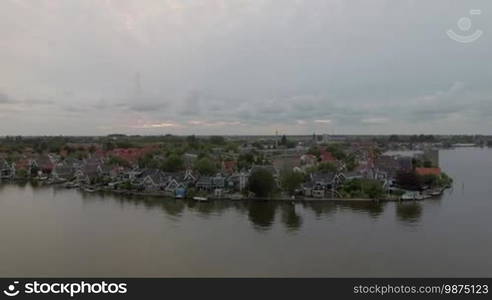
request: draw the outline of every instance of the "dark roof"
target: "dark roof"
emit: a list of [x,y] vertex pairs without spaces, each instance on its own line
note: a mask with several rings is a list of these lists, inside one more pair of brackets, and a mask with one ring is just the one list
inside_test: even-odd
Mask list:
[[412,157],[400,157],[398,158],[399,166],[401,169],[410,170],[413,168],[413,161]]
[[330,183],[334,180],[335,176],[336,178],[336,173],[332,172],[325,173],[317,172],[311,174],[311,181],[317,183],[315,182]]
[[211,185],[212,183],[212,177],[208,176],[201,176],[198,180],[196,184],[199,185]]
[[56,166],[55,169],[56,174],[60,177],[69,177],[73,176],[74,172],[74,170],[71,166],[63,165],[58,165],[60,166]]
[[150,177],[152,181],[156,184],[158,184],[166,182],[165,176],[163,172],[157,169],[147,169],[143,171],[139,177],[143,180],[144,179],[147,177]]
[[85,164],[82,171],[83,171],[84,175],[91,177],[97,177],[98,173],[98,164],[91,163],[89,164]]
[[259,170],[267,170],[269,172],[273,174],[275,174],[277,173],[277,169],[272,165],[256,165],[251,168],[250,173],[252,173]]

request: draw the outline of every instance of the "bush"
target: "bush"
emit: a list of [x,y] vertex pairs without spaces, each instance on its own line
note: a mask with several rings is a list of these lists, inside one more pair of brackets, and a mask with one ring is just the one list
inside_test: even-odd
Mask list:
[[248,190],[254,193],[258,197],[266,197],[270,196],[273,192],[275,188],[275,181],[273,175],[268,171],[264,169],[260,169],[255,171],[249,176],[248,183]]
[[214,162],[211,160],[205,157],[203,158],[202,158],[195,163],[195,169],[202,175],[213,175],[217,172],[217,168]]
[[376,180],[364,179],[354,179],[346,182],[343,185],[340,192],[343,197],[356,198],[365,198],[378,199],[384,197],[385,193],[384,189],[381,182]]
[[397,185],[405,189],[414,190],[418,190],[421,188],[422,184],[422,178],[412,171],[410,172],[405,171],[401,171],[397,173],[396,179]]
[[324,162],[319,164],[317,169],[319,172],[326,173],[336,172],[337,170],[337,168],[335,164],[328,162]]
[[163,170],[169,172],[175,172],[183,169],[184,167],[184,163],[183,159],[179,156],[175,154],[172,154],[163,162],[162,167]]
[[304,180],[304,175],[301,173],[293,171],[286,171],[281,174],[280,180],[282,189],[286,190],[290,195],[294,194],[296,189],[301,185]]

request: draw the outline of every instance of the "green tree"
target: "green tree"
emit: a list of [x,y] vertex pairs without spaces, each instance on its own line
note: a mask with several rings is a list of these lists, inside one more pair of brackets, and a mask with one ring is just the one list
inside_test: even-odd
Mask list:
[[21,179],[27,179],[29,174],[28,174],[27,170],[23,169],[21,169],[16,172],[16,176]]
[[280,145],[287,146],[288,141],[286,136],[284,134],[281,138]]
[[330,152],[337,160],[344,160],[346,157],[346,155],[341,145],[337,144],[333,144],[333,145],[328,146],[326,150]]
[[164,171],[171,172],[175,172],[183,169],[184,167],[184,163],[183,159],[179,156],[175,154],[172,154],[165,160],[162,166],[162,168]]
[[217,145],[224,145],[225,143],[225,138],[221,136],[213,136],[209,138],[210,142],[211,143]]
[[103,150],[108,151],[110,151],[116,148],[116,144],[110,141],[103,143]]
[[262,169],[258,169],[251,174],[248,179],[248,190],[254,193],[258,197],[266,197],[270,196],[273,192],[275,188],[275,181],[273,176],[268,170]]
[[369,198],[374,199],[378,199],[382,198],[385,194],[384,188],[380,182],[373,180],[368,180],[364,182],[363,186],[363,190],[364,192]]
[[211,160],[205,157],[204,157],[200,159],[195,163],[195,169],[202,175],[214,175],[217,171],[217,167],[215,163]]
[[293,171],[284,171],[286,172],[282,172],[280,179],[282,189],[286,190],[290,195],[294,194],[296,189],[299,188],[304,180],[304,175],[301,173]]
[[199,141],[195,135],[191,135],[191,136],[186,137],[186,141],[191,149],[199,149],[200,145]]
[[319,172],[326,173],[336,172],[337,170],[337,169],[336,165],[330,162],[323,162],[318,165],[317,169]]
[[352,171],[356,169],[358,165],[358,162],[356,156],[352,154],[348,155],[347,156],[344,160],[345,165],[347,170],[350,171]]
[[116,166],[129,167],[130,165],[130,163],[124,159],[120,157],[112,155],[109,157],[108,164],[112,166]]
[[321,153],[319,147],[315,146],[313,146],[306,152],[309,154],[313,155],[317,157],[319,157]]
[[238,167],[240,170],[247,169],[251,168],[255,161],[255,157],[253,153],[249,152],[248,153],[240,154],[238,158]]
[[96,148],[94,145],[91,145],[88,150],[91,154],[95,153],[97,149]]
[[424,167],[427,168],[432,168],[433,166],[432,162],[428,160],[425,160],[423,164]]

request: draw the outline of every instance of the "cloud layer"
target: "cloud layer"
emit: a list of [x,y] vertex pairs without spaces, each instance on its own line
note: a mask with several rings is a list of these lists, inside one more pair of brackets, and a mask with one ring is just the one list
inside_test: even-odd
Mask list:
[[[490,133],[492,109],[492,46],[489,30],[492,26],[492,4],[488,1],[404,1],[318,0],[303,1],[291,0],[166,0],[120,0],[50,1],[6,0],[0,3],[0,134],[105,134],[115,132],[146,134],[272,134],[276,131],[289,134],[334,133]],[[450,40],[445,33],[449,28],[459,32],[456,22],[460,17],[471,17],[473,25],[469,32],[482,28],[484,35],[474,43],[463,44]],[[469,9],[481,9],[482,15],[469,16]]]

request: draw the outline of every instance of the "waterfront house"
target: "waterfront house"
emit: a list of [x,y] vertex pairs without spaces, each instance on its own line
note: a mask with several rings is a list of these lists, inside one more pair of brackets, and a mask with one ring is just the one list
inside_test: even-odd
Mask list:
[[16,176],[19,176],[20,174],[24,174],[28,176],[28,177],[33,176],[37,176],[38,174],[39,169],[36,160],[34,160],[30,158],[25,157],[20,159],[15,163],[15,166]]
[[98,169],[99,165],[94,163],[88,163],[90,164],[86,164],[80,169],[75,172],[75,177],[78,183],[85,184],[89,184],[94,183],[94,182],[99,175]]
[[163,191],[167,185],[169,183],[168,182],[165,175],[162,171],[155,169],[146,169],[141,174],[139,179],[137,179],[137,183],[142,186],[147,191]]
[[225,185],[226,177],[219,173],[212,177],[212,188],[215,189],[224,189],[225,187]]
[[15,176],[15,163],[9,164],[7,160],[3,159],[5,160],[0,161],[0,180],[6,180],[13,179]]
[[195,185],[196,189],[202,191],[211,191],[212,189],[212,177],[208,176],[200,176]]
[[310,173],[310,178],[308,182],[303,185],[304,195],[308,197],[321,198],[327,197],[331,197],[336,189],[342,184],[345,179],[343,174],[334,172],[321,173],[321,172]]
[[186,184],[184,180],[186,173],[180,172],[161,172],[162,182],[161,186],[161,190],[165,191],[168,195],[173,196],[175,196],[178,189],[185,189],[186,191]]
[[371,179],[384,180],[389,180],[395,178],[397,173],[401,168],[401,161],[398,157],[394,156],[387,156],[383,155],[374,161],[373,178]]
[[36,157],[34,161],[35,161],[38,168],[38,175],[46,175],[44,176],[50,175],[54,167],[54,163],[48,155],[38,155],[40,156]]
[[75,169],[78,169],[82,167],[83,165],[83,161],[72,157],[68,157],[63,160],[63,162],[64,164],[71,167]]
[[51,174],[54,179],[59,180],[71,180],[75,175],[75,171],[73,167],[67,164],[59,164],[54,167],[52,172]]
[[364,178],[364,174],[359,170],[356,170],[352,171],[345,171],[340,175],[343,175],[344,179],[347,180],[361,179]]
[[201,176],[196,183],[195,187],[199,190],[211,192],[217,189],[224,189],[226,186],[226,177],[219,173],[214,176]]
[[232,191],[240,192],[244,190],[246,187],[248,178],[247,173],[243,172],[236,172],[229,176],[226,180],[226,188]]
[[198,176],[195,174],[194,174],[192,169],[187,169],[184,174],[185,175],[181,178],[181,182],[185,185],[183,186],[189,187],[194,186],[197,180]]

